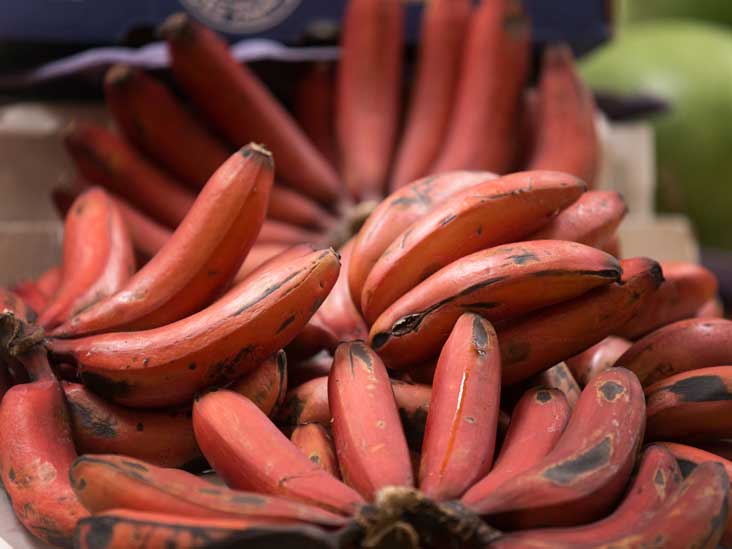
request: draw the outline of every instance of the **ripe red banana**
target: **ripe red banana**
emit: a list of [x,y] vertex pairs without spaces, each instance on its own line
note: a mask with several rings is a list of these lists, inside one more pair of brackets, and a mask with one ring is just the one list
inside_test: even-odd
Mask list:
[[571,176],[555,172],[519,172],[496,180],[478,184],[455,195],[437,206],[395,238],[371,269],[362,289],[360,307],[368,323],[373,323],[386,308],[425,279],[450,263],[472,253],[492,246],[521,240],[545,224],[560,211],[576,200],[585,191],[585,184]]
[[65,145],[81,175],[91,183],[100,185],[124,198],[158,221],[174,228],[183,220],[194,201],[194,195],[154,165],[121,138],[103,127],[87,123],[75,123],[68,131],[65,137]]
[[292,522],[306,521],[327,526],[336,526],[344,523],[344,518],[315,507],[276,497],[234,490],[210,483],[192,474],[176,469],[161,468],[147,462],[123,456],[90,454],[81,456],[74,461],[69,472],[71,483],[80,501],[94,514],[113,509],[122,508],[139,511],[162,512],[191,517],[222,518],[235,518]]
[[617,229],[627,212],[627,207],[621,194],[617,191],[597,190],[586,192],[573,204],[560,213],[544,227],[529,237],[530,240],[546,239],[569,240],[600,248],[612,239]]
[[565,396],[557,390],[536,387],[528,390],[519,401],[511,415],[509,427],[497,458],[490,472],[472,486],[462,497],[464,502],[476,501],[491,494],[497,487],[530,469],[542,461],[554,447],[562,434],[572,413]]
[[697,369],[677,374],[657,382],[646,388],[647,406],[647,439],[652,440],[713,440],[732,436],[732,366],[719,366]]
[[644,387],[670,376],[690,370],[732,363],[732,321],[724,319],[706,318],[692,318],[667,325],[649,334],[635,343],[617,360],[616,365],[632,370],[639,378]]
[[343,178],[351,194],[358,200],[379,199],[384,194],[398,130],[400,113],[404,6],[397,0],[353,0],[347,4],[343,18],[339,60],[336,84],[336,130]]
[[138,272],[120,291],[77,315],[52,333],[64,337],[112,331],[149,329],[164,325],[196,312],[219,296],[227,288],[257,236],[265,214],[269,192],[273,179],[273,164],[271,154],[257,145],[249,145],[231,156],[214,174],[201,192],[184,220],[159,253]]
[[339,166],[338,153],[335,132],[334,116],[335,104],[335,83],[333,63],[314,62],[308,66],[296,87],[294,101],[294,111],[298,124],[321,154],[334,166]]
[[450,122],[460,74],[460,63],[466,31],[471,17],[472,8],[469,0],[436,0],[427,4],[422,15],[419,50],[415,74],[404,131],[398,148],[390,188],[394,190],[428,174],[439,153]]
[[152,330],[95,335],[77,339],[53,339],[46,343],[55,359],[78,366],[84,384],[105,398],[131,407],[161,407],[185,403],[198,391],[207,386],[228,382],[245,373],[292,340],[312,316],[314,305],[321,302],[335,283],[339,269],[338,256],[331,250],[313,252],[284,264],[274,263],[254,278],[245,280],[209,307],[182,320]]
[[660,267],[655,261],[645,258],[634,258],[621,261],[623,274],[619,283],[605,286],[570,301],[551,306],[519,318],[498,329],[499,343],[501,347],[504,385],[516,383],[571,357],[606,338],[640,311],[647,297],[655,292],[663,280]]
[[354,250],[349,271],[349,288],[354,303],[359,309],[362,289],[369,273],[383,253],[396,238],[413,223],[421,218],[439,204],[461,191],[480,183],[496,179],[497,176],[489,172],[456,171],[438,174],[420,179],[395,191],[379,203],[367,219],[354,240]]
[[639,526],[654,520],[660,506],[670,499],[678,490],[682,481],[681,472],[672,454],[661,446],[651,445],[644,450],[637,473],[622,502],[614,512],[602,520],[585,525],[571,528],[546,528],[509,533],[500,539],[494,546],[499,549],[563,547],[571,547],[575,548],[604,546],[624,532],[635,530]]
[[336,478],[340,478],[339,467],[333,442],[331,436],[323,425],[316,423],[308,423],[310,424],[299,425],[294,428],[290,438],[292,442],[309,460],[317,465],[322,469]]
[[[336,349],[333,366],[328,377],[328,398],[330,410],[333,416],[332,427],[333,437],[341,473],[345,482],[356,490],[367,500],[373,500],[377,492],[385,486],[413,486],[414,480],[408,448],[388,374],[380,358],[362,342],[344,342]],[[359,414],[349,414],[349,408],[358,401]]]
[[12,387],[5,394],[0,405],[0,472],[3,486],[8,495],[17,518],[33,535],[54,546],[70,546],[77,521],[88,514],[75,496],[68,478],[68,469],[76,457],[66,405],[58,382],[51,372],[42,347],[36,347],[20,358],[33,381]]
[[496,434],[500,400],[500,353],[495,329],[488,321],[475,314],[465,313],[457,321],[440,354],[435,373],[430,407],[427,417],[419,471],[419,488],[428,497],[436,501],[456,499],[476,481],[485,475],[491,467],[496,441]]
[[334,170],[312,144],[289,114],[245,65],[239,64],[231,55],[226,41],[185,13],[178,13],[169,17],[160,28],[160,32],[167,42],[173,75],[207,119],[235,145],[240,146],[252,141],[265,143],[276,158],[278,174],[290,184],[310,196],[327,204],[339,198],[341,190],[338,178]]
[[458,317],[465,311],[475,312],[492,321],[515,317],[533,310],[577,297],[596,287],[609,284],[620,277],[620,265],[616,259],[594,248],[568,241],[529,241],[504,245],[474,253],[453,262],[408,292],[387,309],[371,326],[370,342],[391,368],[403,368],[426,361],[438,353]]
[[120,290],[134,273],[135,263],[131,241],[125,224],[114,202],[102,189],[94,187],[81,194],[73,203],[67,215],[64,227],[62,274],[60,284],[55,294],[46,306],[38,319],[38,323],[48,329],[53,329],[68,319]]
[[331,228],[336,222],[335,218],[322,206],[310,198],[293,189],[277,184],[272,189],[267,212],[268,218],[316,231]]
[[600,374],[585,388],[565,430],[556,445],[543,460],[531,468],[501,484],[488,494],[473,490],[461,500],[472,510],[482,515],[492,515],[497,523],[508,525],[513,528],[527,528],[545,526],[572,526],[599,519],[613,506],[620,495],[631,473],[637,452],[642,442],[645,423],[645,402],[641,386],[634,374],[626,369],[615,368]]
[[587,385],[591,379],[601,372],[610,368],[615,364],[617,360],[632,344],[630,341],[614,336],[609,336],[598,343],[590,347],[584,351],[570,358],[565,361],[580,386],[583,387]]
[[196,189],[200,189],[221,164],[227,159],[230,153],[227,147],[195,118],[167,87],[145,72],[126,65],[114,65],[107,71],[104,82],[106,103],[119,128],[127,138],[149,157],[166,168],[178,178]]
[[75,547],[82,549],[99,549],[101,533],[105,549],[187,549],[204,546],[213,547],[304,547],[316,549],[329,549],[333,547],[332,534],[314,526],[302,525],[283,525],[275,521],[234,518],[193,518],[164,513],[155,513],[116,509],[86,518],[79,523],[74,539]]
[[523,89],[529,76],[531,47],[529,22],[520,2],[513,0],[483,1],[472,16],[466,34],[459,79],[443,151],[432,168],[433,172],[461,169],[485,169],[505,174],[514,167],[519,157],[520,112]]
[[194,405],[193,423],[197,441],[208,461],[224,480],[232,487],[285,497],[320,507],[336,513],[352,514],[363,501],[359,494],[324,471],[312,462],[285,437],[254,404],[246,398],[230,391],[221,390],[209,393],[197,400]]
[[538,88],[538,119],[536,123],[537,134],[532,156],[528,165],[533,169],[544,169],[564,171],[573,174],[592,185],[599,165],[601,150],[595,126],[595,106],[592,93],[577,73],[571,49],[562,43],[545,47]]
[[708,301],[715,298],[718,286],[716,277],[712,272],[700,265],[686,262],[660,262],[665,280],[659,289],[647,303],[639,315],[626,324],[618,331],[617,335],[633,340],[637,339],[659,328],[682,319],[694,317],[699,309]]

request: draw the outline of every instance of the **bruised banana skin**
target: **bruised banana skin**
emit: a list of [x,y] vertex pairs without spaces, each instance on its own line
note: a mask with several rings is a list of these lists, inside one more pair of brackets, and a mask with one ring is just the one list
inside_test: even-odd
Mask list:
[[665,440],[669,439],[684,440],[714,440],[732,436],[732,366],[717,366],[683,372],[657,382],[646,388],[647,406],[647,440]]
[[646,258],[634,258],[620,261],[623,273],[620,282],[602,287],[570,301],[551,306],[522,317],[498,329],[499,343],[502,353],[503,383],[509,385],[519,382],[566,359],[571,357],[597,343],[611,334],[641,310],[646,299],[655,292],[663,280],[661,270],[657,262]]
[[81,502],[94,514],[117,508],[151,512],[162,512],[189,517],[257,519],[284,522],[309,522],[326,526],[339,526],[345,522],[344,517],[330,513],[319,508],[280,498],[255,493],[238,491],[212,484],[196,476],[181,470],[157,467],[149,463],[124,456],[87,454],[77,458],[72,465],[69,474],[72,486]]
[[290,438],[293,444],[303,453],[307,456],[309,460],[316,464],[322,469],[336,478],[340,478],[339,467],[332,438],[328,431],[322,424],[314,423],[299,425],[294,428]]
[[668,500],[677,492],[682,481],[681,472],[673,455],[661,446],[651,445],[644,450],[637,473],[622,502],[614,512],[602,520],[582,526],[571,528],[547,528],[524,531],[506,534],[495,545],[496,549],[565,547],[582,548],[600,546],[619,536],[653,520],[661,505]]
[[3,485],[18,520],[36,537],[54,546],[70,547],[76,522],[89,514],[75,496],[68,478],[68,469],[76,457],[67,410],[62,391],[51,371],[41,347],[36,347],[20,359],[34,380],[10,388],[5,394],[0,405],[0,473]]
[[363,285],[360,306],[368,323],[373,323],[380,314],[403,295],[427,278],[452,262],[485,248],[522,240],[548,222],[560,211],[572,204],[586,189],[585,183],[572,176],[558,172],[535,171],[510,174],[493,181],[478,184],[453,196],[416,221],[393,241],[374,265]]
[[487,473],[493,461],[500,401],[500,353],[495,329],[489,322],[472,313],[465,313],[458,320],[440,354],[434,378],[432,397],[426,424],[419,471],[419,488],[429,498],[438,501],[456,499],[476,481]]
[[265,143],[276,158],[279,176],[304,193],[326,204],[338,200],[342,191],[337,174],[304,134],[289,114],[245,65],[241,65],[231,54],[227,43],[214,32],[184,13],[170,15],[160,28],[160,33],[166,41],[171,61],[171,70],[176,80],[210,122],[237,147],[254,140]]
[[566,429],[550,453],[538,464],[505,482],[488,494],[473,490],[461,499],[470,509],[479,514],[491,516],[496,522],[515,529],[551,526],[573,526],[599,519],[616,503],[631,473],[636,456],[642,442],[645,423],[645,401],[641,386],[634,374],[626,369],[615,368],[597,376],[584,390]]
[[231,391],[221,390],[206,394],[195,402],[193,418],[194,430],[198,443],[207,460],[228,485],[235,488],[283,497],[321,507],[332,512],[349,515],[365,502],[358,493],[329,474],[312,462],[275,427],[263,413],[248,399]]
[[585,193],[573,204],[560,213],[551,222],[528,238],[530,240],[551,239],[573,241],[600,248],[612,238],[621,222],[627,213],[627,207],[621,194],[617,191],[593,190]]
[[79,522],[75,535],[74,545],[80,549],[189,549],[193,547],[294,547],[305,549],[335,549],[328,533],[313,526],[299,525],[295,526],[283,525],[276,522],[236,518],[213,518],[183,517],[171,514],[145,512],[117,509],[92,516]]
[[163,326],[198,311],[220,295],[229,285],[256,238],[263,221],[270,189],[272,185],[274,167],[271,154],[257,145],[248,145],[232,155],[211,177],[183,221],[163,247],[120,291],[77,315],[53,332],[55,336],[66,337],[113,331],[136,331]]
[[195,189],[200,189],[211,175],[229,156],[229,149],[195,118],[167,87],[143,71],[126,65],[114,65],[106,72],[104,84],[106,103],[118,126],[127,138],[150,157],[170,170],[175,176]]
[[[328,402],[333,417],[332,424],[333,438],[343,479],[367,500],[372,501],[379,490],[386,486],[413,486],[414,480],[408,447],[388,374],[380,358],[363,341],[341,343],[336,351],[333,366],[328,377]],[[354,402],[359,402],[359,412],[355,414],[349,412]]]
[[159,328],[138,332],[102,334],[78,339],[55,339],[47,341],[46,345],[55,359],[78,366],[83,383],[102,397],[130,407],[164,407],[187,403],[196,392],[210,385],[224,384],[251,370],[294,338],[335,283],[339,268],[338,256],[331,250],[313,252],[283,264],[275,262],[256,277],[246,279],[209,307],[187,318]]
[[59,287],[40,315],[37,322],[47,330],[54,328],[76,313],[115,293],[122,288],[135,271],[135,260],[128,230],[114,202],[101,188],[93,187],[80,195],[72,204],[65,221],[64,228],[62,274]]
[[565,396],[570,407],[574,409],[581,393],[581,388],[568,367],[563,361],[556,365],[542,372],[533,378],[529,380],[529,383],[537,384],[544,387],[560,390]]
[[352,257],[349,269],[348,286],[354,303],[360,310],[360,302],[363,286],[371,269],[391,243],[406,229],[436,206],[455,194],[479,183],[496,179],[498,176],[490,172],[470,171],[453,171],[425,177],[395,191],[380,202],[367,219],[354,240]]
[[715,298],[717,294],[718,284],[716,277],[712,272],[700,265],[686,262],[660,262],[665,280],[659,289],[638,316],[621,328],[616,334],[631,340],[635,340],[659,328],[677,321],[696,316],[697,311],[708,301]]
[[610,368],[615,364],[617,360],[632,344],[631,342],[622,338],[614,336],[608,336],[608,337],[582,352],[570,358],[565,361],[580,386],[583,387],[588,384],[591,379],[601,372]]
[[710,318],[692,318],[667,325],[647,335],[635,343],[617,360],[616,365],[632,370],[646,386],[676,374],[690,370],[727,364],[732,364],[732,321],[726,319]]
[[489,473],[473,485],[463,496],[464,501],[491,494],[498,486],[538,464],[554,447],[565,429],[572,411],[564,395],[556,389],[532,388],[527,391],[515,407],[499,454]]
[[458,317],[465,311],[474,312],[493,322],[518,316],[537,309],[574,298],[599,286],[606,285],[618,280],[621,274],[620,265],[616,259],[594,248],[568,241],[529,241],[513,244],[508,244],[477,252],[457,260],[433,275],[393,303],[371,326],[370,342],[391,368],[403,369],[428,360],[438,353]]

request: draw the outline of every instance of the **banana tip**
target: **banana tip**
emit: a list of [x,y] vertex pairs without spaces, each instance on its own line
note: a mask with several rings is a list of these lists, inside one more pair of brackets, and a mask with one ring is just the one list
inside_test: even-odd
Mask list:
[[192,30],[192,21],[189,15],[184,12],[178,12],[169,16],[158,28],[157,33],[159,37],[168,40],[177,40],[187,35]]
[[246,158],[257,157],[271,168],[274,166],[273,157],[272,153],[263,145],[252,142],[241,148],[239,152]]

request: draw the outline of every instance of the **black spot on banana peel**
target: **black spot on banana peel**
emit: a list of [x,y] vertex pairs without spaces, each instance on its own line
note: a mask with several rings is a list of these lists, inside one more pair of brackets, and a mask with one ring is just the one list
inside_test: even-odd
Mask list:
[[568,485],[572,483],[583,475],[607,464],[612,454],[612,439],[609,437],[605,437],[595,446],[575,457],[562,463],[553,466],[544,472],[544,476],[549,479],[558,484]]

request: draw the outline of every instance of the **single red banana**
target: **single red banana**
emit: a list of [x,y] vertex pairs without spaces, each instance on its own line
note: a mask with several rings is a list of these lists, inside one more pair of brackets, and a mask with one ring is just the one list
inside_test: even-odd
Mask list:
[[601,372],[610,368],[615,364],[617,360],[632,344],[630,341],[614,336],[609,336],[598,343],[590,347],[584,351],[570,358],[565,361],[580,386],[583,387],[587,385],[591,379]]
[[404,6],[397,0],[353,0],[347,4],[342,23],[340,54],[336,84],[336,130],[343,177],[350,192],[357,200],[379,199],[385,191],[400,120],[401,81],[403,50]]
[[52,545],[70,547],[76,522],[88,514],[75,496],[68,478],[68,470],[76,457],[68,414],[60,386],[52,374],[42,347],[36,347],[20,358],[33,381],[10,388],[5,394],[0,405],[0,476],[17,518],[33,535]]
[[315,231],[319,231],[330,228],[336,223],[336,219],[323,207],[313,200],[297,191],[288,188],[278,183],[272,189],[267,214],[270,219],[294,225]]
[[214,32],[182,12],[169,16],[159,29],[167,42],[173,75],[204,115],[235,145],[241,146],[251,141],[262,142],[276,157],[278,174],[290,184],[309,196],[327,204],[340,198],[341,189],[336,173],[305,135],[291,116],[247,67],[237,62],[230,53],[227,43]]
[[293,444],[311,461],[316,464],[322,469],[336,478],[340,478],[339,467],[333,442],[331,436],[323,425],[316,423],[308,423],[310,424],[299,425],[294,428],[290,437]]
[[544,227],[528,238],[532,240],[545,239],[570,240],[596,247],[601,247],[611,240],[627,212],[627,207],[621,194],[616,191],[600,190],[586,192],[573,204],[559,214]]
[[621,261],[623,274],[619,283],[605,286],[572,300],[539,310],[499,328],[498,332],[502,358],[504,385],[516,383],[571,357],[606,338],[640,311],[646,299],[655,292],[663,280],[661,269],[655,261],[645,258],[634,258]]
[[157,220],[174,228],[183,220],[194,201],[194,195],[149,161],[121,138],[102,126],[79,122],[74,124],[67,132],[64,143],[76,166],[83,177],[90,182],[104,187],[110,191],[121,196]]
[[439,174],[420,179],[395,191],[383,200],[372,212],[354,239],[354,250],[349,271],[349,288],[354,303],[359,309],[362,289],[369,273],[383,253],[396,238],[413,223],[424,216],[436,206],[457,193],[480,183],[496,179],[496,175],[489,172],[456,171]]
[[183,517],[175,514],[133,511],[125,509],[115,509],[80,520],[75,534],[74,545],[80,549],[99,549],[99,532],[104,532],[104,549],[189,549],[203,545],[215,547],[329,547],[331,535],[314,526],[298,525],[289,526],[270,520],[266,521],[236,518],[215,518]]
[[535,466],[501,484],[488,494],[475,490],[465,495],[462,500],[470,509],[482,515],[492,515],[497,523],[508,525],[512,528],[528,528],[548,526],[573,526],[599,519],[616,503],[630,476],[636,456],[642,442],[645,423],[645,402],[642,389],[635,375],[628,370],[615,368],[600,374],[585,388],[564,432],[549,454]]
[[486,474],[492,465],[500,401],[500,353],[496,334],[492,325],[478,315],[466,313],[459,318],[441,352],[435,372],[431,402],[427,418],[419,471],[419,488],[428,497],[437,501],[455,499],[464,493],[473,483]]
[[371,326],[370,342],[390,367],[400,369],[427,361],[438,353],[458,317],[465,311],[472,311],[492,321],[497,321],[519,316],[533,310],[577,297],[599,286],[607,285],[619,279],[621,271],[618,260],[594,248],[568,241],[529,241],[499,246],[478,252],[455,261],[436,273],[404,295],[388,308]]
[[564,171],[573,174],[592,185],[599,166],[601,150],[595,126],[595,106],[592,92],[577,73],[573,56],[570,48],[562,43],[545,47],[538,89],[538,113],[536,142],[529,166],[533,169],[544,169]]
[[333,64],[322,62],[313,62],[306,69],[304,74],[299,80],[295,90],[294,105],[294,111],[295,117],[301,128],[321,154],[329,161],[332,166],[338,166],[339,164],[335,131],[335,81]]
[[548,222],[560,211],[574,202],[585,190],[585,184],[571,176],[555,172],[519,172],[496,180],[478,184],[455,195],[437,206],[395,238],[371,269],[362,289],[360,307],[367,321],[371,324],[390,305],[429,276],[466,255],[497,245],[522,240]]
[[469,0],[437,0],[426,4],[422,16],[418,57],[404,132],[397,151],[391,185],[392,191],[428,174],[439,153],[449,125],[456,94],[465,35],[470,21],[472,8]]
[[344,522],[344,518],[321,509],[281,498],[233,490],[213,484],[201,478],[181,470],[164,468],[126,456],[89,454],[81,456],[74,461],[69,472],[70,480],[79,499],[94,514],[117,508],[151,512],[162,512],[190,517],[223,518],[236,518],[290,522],[306,521],[327,526],[338,526]]
[[527,390],[514,409],[500,452],[490,472],[471,487],[463,496],[463,501],[474,501],[490,494],[500,485],[540,463],[554,447],[565,429],[572,411],[562,393],[555,389],[535,388]]
[[640,314],[621,328],[616,335],[633,340],[637,339],[657,329],[674,322],[696,316],[697,311],[709,300],[714,298],[717,294],[718,285],[716,277],[712,272],[700,265],[687,262],[660,262],[665,280],[659,289],[648,302]]
[[228,148],[195,118],[167,87],[143,71],[126,65],[119,64],[111,67],[106,74],[104,84],[106,103],[119,128],[127,138],[150,158],[164,166],[179,179],[199,190],[230,154]]
[[655,520],[660,507],[676,493],[682,481],[681,472],[672,454],[662,446],[652,445],[644,450],[637,473],[622,502],[614,512],[602,520],[587,525],[571,528],[549,528],[521,531],[505,535],[494,546],[499,549],[565,547],[581,548],[598,547],[617,537],[620,533]]
[[84,384],[106,398],[130,407],[165,407],[185,403],[198,391],[208,386],[229,382],[254,368],[263,360],[291,341],[312,316],[314,304],[322,301],[335,283],[339,267],[338,258],[333,250],[312,252],[285,265],[275,263],[255,278],[245,280],[207,308],[182,320],[152,330],[94,335],[76,339],[51,339],[46,344],[55,360],[78,366]]
[[54,296],[46,306],[38,319],[40,325],[49,330],[55,328],[72,316],[79,313],[120,290],[134,273],[135,263],[132,245],[127,228],[114,202],[102,189],[94,187],[81,194],[73,203],[66,218],[64,229],[62,272],[60,284]]
[[70,319],[52,334],[65,337],[112,331],[149,329],[158,327],[180,319],[199,310],[221,295],[228,287],[257,236],[264,218],[269,192],[273,179],[273,164],[271,154],[257,145],[251,145],[232,155],[212,176],[184,220],[157,255],[141,269],[120,291]]
[[313,318],[329,329],[337,341],[344,341],[360,339],[365,340],[368,336],[368,329],[364,320],[354,303],[350,293],[348,283],[350,271],[350,265],[353,260],[353,254],[354,240],[352,239],[345,244],[339,251],[341,258],[341,268],[336,285],[315,314]]
[[639,378],[642,384],[646,386],[676,374],[695,369],[727,364],[732,364],[732,321],[726,319],[704,318],[692,318],[667,325],[647,335],[635,343],[617,360],[616,365],[632,370]]
[[359,494],[327,473],[309,459],[279,431],[259,409],[246,398],[230,391],[221,390],[209,393],[197,400],[194,405],[193,421],[196,438],[202,451],[212,466],[231,487],[282,496],[298,501],[322,507],[332,512],[352,514],[363,501]]
[[461,169],[483,169],[505,174],[515,167],[519,157],[520,113],[523,89],[529,76],[531,47],[530,25],[520,2],[513,0],[483,1],[473,14],[466,35],[459,80],[445,141],[446,145],[432,168],[433,172]]
[[732,366],[718,366],[698,369],[677,374],[654,383],[645,389],[647,400],[647,440],[713,440],[732,437]]
[[[361,341],[341,343],[336,351],[333,365],[328,378],[328,401],[333,418],[332,427],[333,437],[343,480],[371,502],[379,490],[386,486],[412,486],[414,482],[408,447],[400,419],[392,388],[386,369],[378,356]],[[354,402],[359,402],[359,413],[355,414],[348,412]]]

